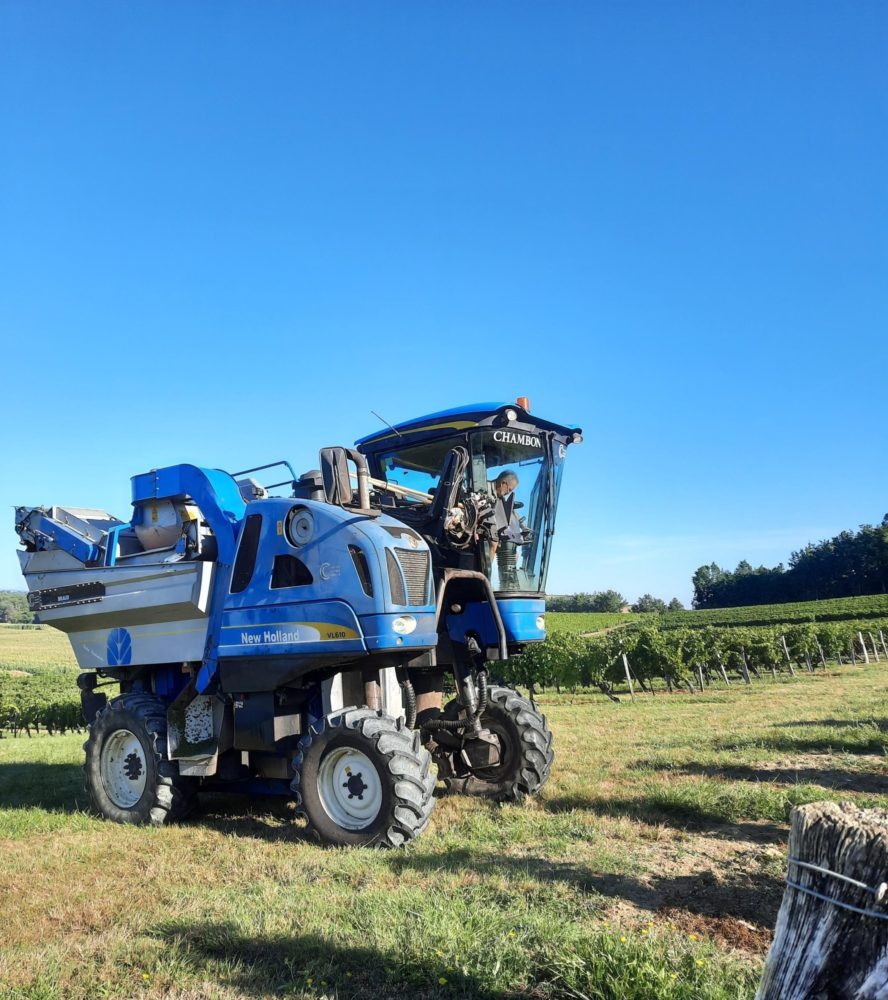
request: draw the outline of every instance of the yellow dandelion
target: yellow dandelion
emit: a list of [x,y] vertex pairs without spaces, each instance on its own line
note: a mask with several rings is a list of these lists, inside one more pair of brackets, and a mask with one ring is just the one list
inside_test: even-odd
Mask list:
[[695,933],[689,933],[688,936],[690,940],[694,941],[698,940],[698,935]]
[[627,941],[627,940],[626,936],[622,936],[621,935],[620,940],[622,943],[626,943]]
[[150,975],[146,972],[147,973],[143,973],[142,978],[146,981],[150,979]]
[[701,958],[696,960],[696,965],[700,967],[704,966],[704,962]]
[[441,976],[438,981],[439,985],[446,985],[447,981],[446,977]]
[[673,980],[677,979],[677,973],[673,972],[672,972],[670,976],[671,980]]
[[508,932],[508,937],[513,938],[513,940],[516,936],[516,933],[513,929]]

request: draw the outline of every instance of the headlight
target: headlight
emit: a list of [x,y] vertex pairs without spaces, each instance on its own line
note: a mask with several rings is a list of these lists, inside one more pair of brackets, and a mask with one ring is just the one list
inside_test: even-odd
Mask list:
[[395,632],[402,635],[409,635],[417,628],[417,620],[411,614],[397,617],[392,623],[392,627]]
[[505,410],[505,415],[508,421],[512,422],[516,420],[518,415],[516,410],[510,408]]
[[303,507],[294,507],[289,513],[286,526],[286,532],[289,543],[295,547],[304,546],[312,540],[314,533],[314,520],[310,511]]

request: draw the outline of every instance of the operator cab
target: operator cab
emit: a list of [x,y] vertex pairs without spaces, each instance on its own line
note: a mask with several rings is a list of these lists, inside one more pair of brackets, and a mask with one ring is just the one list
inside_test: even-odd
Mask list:
[[583,439],[579,428],[531,417],[525,399],[518,403],[483,403],[436,413],[394,426],[358,441],[355,447],[367,457],[371,479],[386,483],[381,491],[392,515],[412,525],[429,538],[441,564],[480,571],[487,576],[497,597],[543,597],[566,447]]

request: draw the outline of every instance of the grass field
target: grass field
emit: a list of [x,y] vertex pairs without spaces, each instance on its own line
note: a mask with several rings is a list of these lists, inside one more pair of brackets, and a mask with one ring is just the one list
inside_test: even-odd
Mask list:
[[29,672],[42,672],[52,670],[77,670],[77,664],[67,635],[49,626],[22,628],[0,624],[0,671],[8,671],[19,670]]
[[[888,667],[882,664],[691,695],[646,697],[614,704],[592,696],[544,699],[556,737],[557,761],[542,799],[504,807],[468,798],[440,798],[429,831],[405,851],[385,853],[323,849],[305,841],[287,803],[209,796],[196,818],[160,830],[114,826],[88,816],[81,787],[81,736],[0,739],[0,906],[7,919],[0,942],[0,996],[5,998],[170,997],[377,997],[752,998],[782,893],[788,811],[793,803],[829,798],[888,807]],[[65,654],[51,633],[28,633],[13,662],[44,654],[62,667]],[[11,662],[1,644],[0,664]]]

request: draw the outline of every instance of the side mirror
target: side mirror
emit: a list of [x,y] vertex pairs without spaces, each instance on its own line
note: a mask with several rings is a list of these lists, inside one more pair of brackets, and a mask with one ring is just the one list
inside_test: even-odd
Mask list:
[[352,505],[354,500],[354,494],[348,469],[346,450],[340,447],[328,447],[320,450],[320,461],[324,490],[327,502],[341,506]]
[[[368,516],[375,516],[380,512],[370,507],[370,481],[369,472],[365,456],[354,450],[338,446],[320,449],[320,464],[325,496],[329,503],[357,510]],[[357,482],[357,498],[352,483],[353,477]],[[348,463],[354,464],[355,472],[351,474]]]

